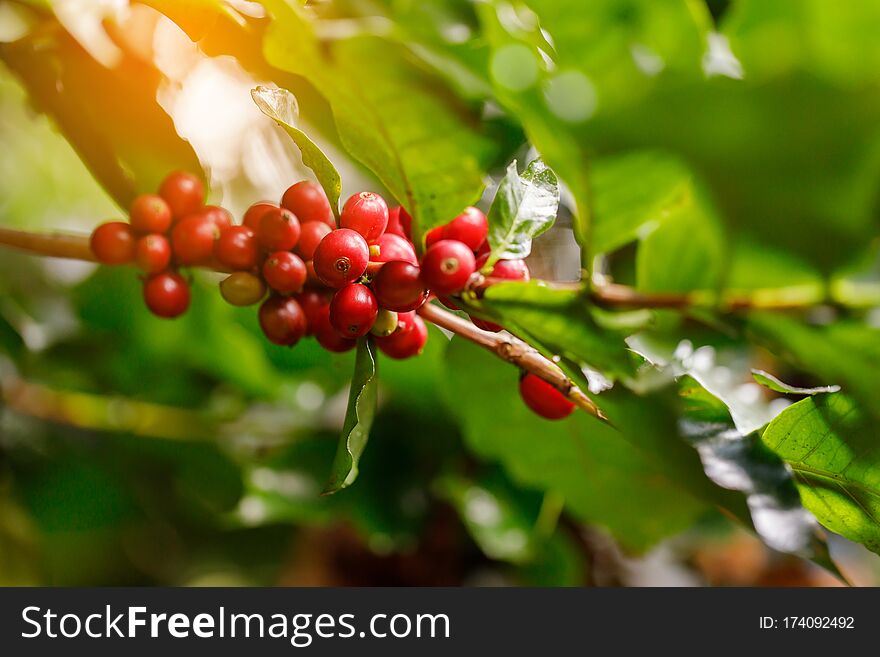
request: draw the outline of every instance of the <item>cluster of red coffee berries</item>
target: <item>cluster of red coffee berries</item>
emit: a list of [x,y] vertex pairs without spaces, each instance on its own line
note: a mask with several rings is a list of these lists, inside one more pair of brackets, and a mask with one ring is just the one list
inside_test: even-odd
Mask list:
[[[159,317],[174,318],[186,312],[190,301],[189,283],[177,271],[185,266],[208,266],[231,272],[220,284],[221,296],[231,304],[244,307],[260,303],[259,321],[264,334],[274,344],[292,346],[308,335],[330,352],[343,352],[355,347],[357,339],[371,332],[381,352],[399,360],[420,354],[428,337],[426,325],[416,312],[433,294],[447,307],[458,309],[455,297],[466,288],[475,272],[485,268],[490,254],[487,216],[470,206],[445,225],[433,228],[426,236],[426,249],[420,261],[412,240],[410,215],[401,207],[389,209],[381,195],[364,191],[350,197],[341,210],[338,227],[328,198],[319,184],[304,180],[288,188],[279,203],[261,202],[251,205],[238,225],[227,210],[206,204],[203,182],[189,173],[174,172],[163,181],[157,193],[138,196],[131,205],[129,222],[108,222],[92,233],[91,246],[98,261],[110,265],[135,263],[145,272],[144,299],[149,309]],[[525,374],[519,388],[526,405],[544,418],[559,419],[569,415],[574,407],[564,395],[535,375]],[[529,270],[523,260],[497,260],[486,274],[490,279],[529,280]],[[483,330],[500,331],[503,327],[472,317]]]
[[417,263],[414,246],[407,239],[387,229],[392,216],[397,220],[401,209],[390,210],[381,196],[368,192],[357,193],[343,207],[338,228],[329,202],[322,188],[312,181],[300,181],[284,192],[280,204],[261,202],[248,208],[241,226],[231,226],[220,234],[214,252],[217,263],[233,272],[221,285],[221,293],[228,302],[238,306],[260,303],[259,318],[264,335],[274,344],[292,346],[306,336],[313,336],[322,347],[333,352],[343,352],[353,348],[358,338],[372,332],[381,351],[393,358],[407,358],[420,353],[427,339],[427,328],[415,311],[427,297],[427,290],[419,289],[419,301],[404,308],[399,304],[379,303],[375,283],[380,271],[393,262]]
[[184,313],[190,305],[189,283],[177,272],[180,266],[209,264],[213,257],[214,244],[221,232],[232,224],[232,216],[221,207],[204,205],[205,194],[204,185],[198,177],[184,172],[174,172],[161,183],[157,194],[143,194],[135,199],[130,208],[128,223],[118,221],[105,223],[94,230],[91,237],[91,249],[99,262],[114,265],[134,263],[145,272],[143,292],[146,305],[156,315],[166,318],[174,318]]

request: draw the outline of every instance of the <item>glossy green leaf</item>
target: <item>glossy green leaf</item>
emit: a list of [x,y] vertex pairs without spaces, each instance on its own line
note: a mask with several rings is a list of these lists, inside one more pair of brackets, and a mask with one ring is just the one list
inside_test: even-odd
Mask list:
[[695,422],[685,420],[682,426],[684,437],[698,452],[708,476],[719,486],[742,493],[746,497],[754,529],[764,542],[773,549],[812,559],[838,576],[840,572],[830,559],[827,545],[818,530],[816,519],[803,505],[791,474],[778,456],[762,444],[757,434],[743,435],[729,424],[709,422]]
[[697,394],[695,404],[706,406],[707,395],[722,405],[719,416],[710,419],[714,421],[732,422],[743,435],[748,435],[761,428],[771,421],[780,410],[761,395],[757,384],[744,384],[743,380],[750,373],[740,359],[721,359],[718,350],[710,345],[694,346],[688,339],[665,345],[662,338],[646,333],[628,338],[628,345],[655,367],[640,372],[640,379],[630,384],[637,389],[642,389],[642,380],[650,381],[659,377],[660,381],[685,378],[693,380],[698,386],[687,386],[682,394],[688,399]]
[[252,98],[261,111],[281,125],[300,150],[304,164],[312,170],[327,195],[334,213],[338,218],[341,187],[341,179],[338,171],[323,151],[303,131],[296,127],[298,116],[298,110],[296,98],[292,93],[284,89],[276,89],[259,86],[251,91]]
[[880,439],[876,423],[851,399],[840,393],[807,398],[789,407],[769,425],[762,435],[763,442],[790,466],[804,503],[825,527],[861,544],[880,554]]
[[361,338],[358,343],[357,352],[345,420],[336,456],[332,468],[330,480],[324,490],[324,494],[335,493],[353,483],[358,474],[358,464],[367,442],[376,411],[378,395],[378,381],[376,351],[375,346],[370,338]]
[[749,318],[748,326],[754,336],[773,353],[815,375],[822,381],[831,381],[841,386],[844,393],[858,399],[863,406],[876,417],[880,417],[880,395],[877,391],[877,373],[880,369],[880,330],[861,321],[852,319],[840,320],[824,326],[811,326],[793,316],[777,313],[753,313]]
[[282,0],[265,1],[274,19],[266,37],[264,50],[267,60],[276,67],[301,75],[308,79],[329,102],[343,144],[350,153],[369,168],[412,215],[414,235],[418,237],[431,227],[448,221],[480,196],[485,168],[494,155],[495,147],[480,131],[479,116],[472,108],[456,99],[442,79],[429,74],[414,64],[403,46],[375,37],[363,35],[324,41],[320,40],[304,9]]
[[720,487],[744,494],[746,499],[752,527],[765,543],[774,549],[811,559],[840,578],[845,579],[830,556],[826,542],[814,516],[804,507],[790,471],[782,459],[761,442],[759,430],[745,434],[734,427],[730,411],[725,401],[710,392],[691,376],[684,376],[679,381],[680,392],[684,401],[685,415],[680,421],[682,437],[698,452],[707,476]]
[[612,375],[625,375],[633,372],[630,355],[621,335],[601,328],[593,317],[587,300],[578,291],[554,289],[538,281],[526,283],[501,283],[488,287],[478,306],[484,309],[515,333],[518,327],[528,334],[540,337],[540,341],[555,353]]
[[812,387],[808,388],[793,386],[782,381],[773,375],[762,370],[752,370],[753,378],[760,384],[774,391],[787,394],[810,395],[839,392],[841,387],[836,385]]
[[518,173],[516,160],[509,165],[505,176],[500,183],[488,216],[489,222],[489,242],[492,249],[485,268],[487,272],[498,259],[523,259],[531,253],[532,239],[549,229],[555,221],[559,203],[559,189],[556,175],[540,160],[533,160],[522,174]]
[[[628,548],[642,550],[689,525],[709,509],[706,505],[679,488],[680,478],[667,470],[662,461],[652,458],[623,439],[617,431],[582,413],[576,413],[560,423],[542,420],[525,407],[518,395],[516,370],[487,352],[466,341],[454,337],[447,352],[444,396],[451,410],[460,418],[466,442],[482,458],[500,462],[515,481],[527,487],[560,492],[564,496],[567,508],[581,520],[606,528]],[[645,432],[663,432],[661,427],[650,423],[656,418],[649,412],[642,412],[631,422]],[[698,474],[702,476],[696,454],[671,435],[669,440],[691,454]]]

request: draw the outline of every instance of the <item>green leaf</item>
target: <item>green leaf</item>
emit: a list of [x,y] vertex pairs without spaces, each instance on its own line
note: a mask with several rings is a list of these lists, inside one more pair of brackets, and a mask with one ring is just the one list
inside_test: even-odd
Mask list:
[[357,353],[345,420],[336,456],[332,468],[330,480],[324,490],[324,494],[332,494],[352,484],[357,477],[359,461],[367,442],[376,411],[378,386],[376,351],[372,340],[368,338],[361,338],[358,343]]
[[594,159],[590,172],[593,197],[593,247],[595,254],[613,251],[639,238],[646,227],[663,222],[681,206],[692,202],[692,174],[679,159],[659,151],[637,151],[625,154]]
[[718,217],[703,191],[693,187],[679,204],[671,209],[667,217],[643,237],[639,246],[636,263],[637,284],[640,289],[655,292],[684,292],[703,289],[715,289],[721,284],[726,264],[724,233]]
[[826,381],[833,381],[841,386],[845,393],[858,399],[863,406],[876,417],[880,417],[880,397],[877,393],[877,373],[880,369],[880,329],[871,326],[860,320],[843,319],[824,326],[810,326],[794,317],[778,313],[754,313],[749,316],[748,326],[754,337],[776,355],[787,360]]
[[880,436],[875,422],[851,399],[840,393],[807,398],[789,407],[769,425],[762,435],[763,442],[790,466],[799,489],[803,503],[825,527],[863,545],[880,555]]
[[811,395],[840,392],[840,386],[834,385],[806,388],[793,386],[782,381],[773,375],[762,370],[752,370],[753,378],[760,384],[774,391],[788,394]]
[[757,433],[743,435],[728,423],[704,422],[684,420],[682,426],[684,437],[698,452],[707,475],[719,486],[743,493],[746,497],[753,526],[763,541],[773,549],[810,558],[820,558],[826,566],[827,547],[818,534],[816,520],[804,507],[791,475],[783,461],[773,452],[762,444]]
[[486,310],[496,319],[515,333],[518,327],[527,334],[539,336],[542,343],[559,355],[613,375],[627,375],[632,373],[633,367],[628,349],[621,335],[602,329],[592,315],[588,302],[578,291],[553,289],[538,280],[527,283],[500,283],[489,287],[476,307]]
[[505,176],[500,183],[489,214],[489,240],[492,250],[486,264],[486,271],[499,259],[518,259],[527,257],[531,253],[532,239],[549,229],[555,221],[559,203],[559,189],[556,175],[539,160],[533,160],[522,175],[518,173],[516,160],[509,165]]
[[15,42],[0,44],[0,58],[24,85],[35,107],[50,117],[100,184],[120,207],[127,208],[137,193],[154,192],[168,172],[177,169],[200,172],[201,166],[191,146],[179,136],[171,118],[157,102],[156,96],[161,77],[156,70],[141,62],[124,57],[116,67],[107,67],[96,60],[67,32],[53,20],[30,35]]
[[[517,372],[507,364],[472,344],[456,337],[450,343],[447,354],[444,395],[450,410],[460,418],[467,445],[482,458],[500,462],[515,482],[528,487],[558,492],[564,496],[567,509],[581,520],[607,528],[627,549],[644,550],[663,538],[689,526],[710,508],[680,488],[681,472],[667,468],[665,455],[655,459],[623,439],[618,431],[582,413],[576,413],[563,421],[551,422],[538,418],[522,403],[517,390]],[[657,422],[651,404],[631,408],[630,423],[644,434],[653,433],[662,441],[665,423]],[[673,453],[677,443],[691,461],[691,472],[704,479],[696,454],[675,437],[669,436]]]
[[784,462],[761,442],[760,431],[742,432],[733,426],[732,416],[725,400],[717,397],[690,375],[680,379],[680,390],[685,402],[685,416],[679,422],[684,439],[697,450],[707,476],[720,487],[742,493],[747,500],[749,517],[740,519],[750,524],[763,541],[771,548],[810,559],[844,581],[844,577],[830,556],[825,538],[819,529],[815,518],[803,505],[791,473]]
[[323,41],[318,38],[314,24],[306,18],[307,10],[282,0],[266,0],[265,4],[274,17],[265,38],[264,51],[267,61],[280,69],[298,74],[310,81],[329,102],[344,148],[371,170],[413,217],[413,232],[416,240],[431,227],[448,221],[479,198],[487,165],[494,159],[496,147],[483,133],[478,110],[457,100],[444,80],[417,66],[405,46],[372,36],[362,35]]
[[824,538],[819,534],[816,521],[802,505],[791,475],[781,459],[761,444],[758,432],[777,414],[779,409],[754,393],[759,390],[755,384],[743,385],[737,361],[726,357],[717,363],[715,348],[708,345],[695,349],[689,341],[681,341],[675,349],[664,348],[648,335],[640,335],[628,342],[654,366],[649,370],[642,370],[636,384],[653,380],[654,387],[670,377],[677,379],[682,408],[678,424],[682,438],[697,451],[707,476],[720,487],[743,494],[748,508],[747,515],[738,514],[739,521],[752,528],[772,548],[809,558],[844,580],[830,556]]
[[[744,436],[764,427],[780,411],[763,398],[756,384],[743,385],[742,380],[749,373],[746,367],[737,367],[737,362],[728,358],[719,363],[719,353],[711,344],[695,347],[689,340],[677,341],[666,345],[663,339],[646,332],[628,339],[628,345],[654,366],[652,370],[641,372],[641,378],[649,381],[656,376],[679,379],[685,377],[694,381],[697,385],[685,386],[681,392],[688,399],[693,398],[695,404],[708,408],[706,394],[721,405],[720,413],[712,418],[702,417],[714,421],[731,421]],[[630,382],[637,390],[641,381]]]
[[335,167],[323,151],[301,130],[295,126],[298,118],[298,108],[295,96],[289,90],[259,86],[251,91],[252,98],[261,111],[281,125],[301,151],[303,163],[312,170],[327,195],[334,213],[339,218],[339,201],[341,190],[341,178]]

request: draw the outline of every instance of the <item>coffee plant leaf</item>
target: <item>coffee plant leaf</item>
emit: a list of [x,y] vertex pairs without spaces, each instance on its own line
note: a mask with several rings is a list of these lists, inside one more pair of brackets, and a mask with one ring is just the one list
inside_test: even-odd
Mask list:
[[596,254],[608,253],[639,239],[652,226],[661,224],[680,207],[692,202],[692,173],[675,157],[660,151],[646,150],[597,158],[593,161],[590,171],[592,195],[592,229],[593,249]]
[[745,434],[735,426],[726,402],[711,392],[692,376],[684,375],[679,380],[679,389],[683,402],[683,414],[678,424],[683,439],[697,451],[707,476],[720,487],[738,492],[745,496],[750,518],[744,523],[753,529],[767,545],[777,550],[810,559],[844,581],[844,577],[830,557],[824,534],[814,516],[804,506],[790,470],[783,460],[761,442],[760,429]]
[[[453,337],[447,352],[444,397],[450,409],[460,420],[466,443],[481,458],[500,463],[517,484],[533,489],[555,491],[564,496],[566,508],[581,520],[604,527],[629,549],[644,550],[692,523],[709,510],[710,506],[681,489],[676,477],[668,472],[663,464],[621,438],[618,431],[578,411],[564,421],[549,423],[538,418],[522,404],[518,394],[516,376],[510,376],[509,366],[467,341]],[[645,423],[643,430],[658,432],[658,428]],[[703,477],[695,454],[697,475]],[[648,422],[651,413],[646,413],[639,419]]]
[[505,177],[501,180],[489,213],[489,242],[492,249],[484,269],[489,272],[493,264],[500,259],[519,259],[527,257],[531,252],[532,240],[550,228],[556,220],[560,195],[557,177],[540,159],[531,162],[522,174],[518,173],[516,160],[509,165]]
[[339,200],[341,192],[341,177],[335,166],[321,149],[308,135],[295,125],[298,121],[298,111],[296,97],[289,90],[257,86],[251,93],[253,100],[262,112],[277,122],[291,138],[300,150],[303,162],[307,167],[311,169],[327,195],[334,213],[339,218]]
[[880,330],[861,319],[842,319],[827,325],[809,325],[793,317],[778,313],[752,313],[748,320],[748,328],[753,338],[788,362],[818,377],[821,382],[833,382],[841,386],[844,393],[858,400],[865,410],[880,419],[880,396],[877,392],[877,373],[880,368]]
[[378,379],[376,349],[371,338],[362,338],[358,341],[357,352],[346,414],[335,459],[332,467],[330,479],[324,490],[324,494],[332,494],[352,484],[358,475],[358,463],[367,443],[371,427],[376,413],[378,397]]
[[[99,183],[119,206],[127,209],[136,194],[155,191],[162,179],[172,170],[201,171],[201,166],[190,144],[180,137],[171,118],[159,104],[156,97],[159,80],[155,70],[126,60],[121,66],[107,67],[92,57],[69,32],[59,26],[45,33],[34,33],[16,41],[0,44],[0,59],[25,87],[34,106],[51,118]],[[135,66],[143,68],[143,75],[131,75],[129,68]]]
[[479,303],[479,307],[487,311],[505,325],[509,325],[514,332],[518,326],[529,334],[540,336],[541,343],[555,353],[613,376],[629,375],[633,370],[632,357],[621,335],[601,328],[591,313],[591,308],[581,293],[575,290],[554,289],[539,281],[534,281],[527,283],[499,283],[488,288]]
[[806,388],[795,386],[788,384],[771,374],[762,370],[752,370],[752,375],[756,382],[774,391],[787,394],[806,395],[812,396],[813,395],[839,392],[841,388],[837,385],[819,386]]
[[805,398],[789,407],[769,424],[761,437],[764,444],[784,461],[791,470],[803,503],[825,527],[863,545],[873,552],[880,554],[880,456],[877,423],[854,400],[840,393]]
[[403,46],[374,36],[361,34],[338,39],[320,40],[311,21],[307,19],[304,9],[279,0],[264,3],[274,17],[265,39],[264,52],[267,60],[277,68],[304,76],[329,102],[343,146],[376,176],[413,217],[413,233],[416,243],[428,229],[451,220],[467,206],[477,201],[484,186],[484,172],[494,157],[496,145],[481,132],[478,110],[451,95],[446,82],[418,67]]

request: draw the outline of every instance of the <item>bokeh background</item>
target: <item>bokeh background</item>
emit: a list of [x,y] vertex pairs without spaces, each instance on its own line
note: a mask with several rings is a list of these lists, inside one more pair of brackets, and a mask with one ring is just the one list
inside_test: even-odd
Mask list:
[[[773,550],[712,509],[648,533],[642,546],[620,546],[599,523],[584,522],[583,510],[632,518],[634,536],[654,520],[634,511],[619,470],[639,478],[639,462],[591,445],[587,419],[561,428],[531,417],[516,400],[516,371],[432,328],[426,352],[414,362],[381,361],[380,410],[355,485],[331,497],[321,497],[343,418],[353,357],[329,355],[309,340],[290,350],[271,346],[260,336],[254,312],[224,305],[211,273],[197,272],[193,309],[174,323],[155,319],[143,307],[137,273],[0,251],[0,585],[837,585],[837,580],[808,562]],[[880,5],[871,2],[709,2],[699,15],[717,24],[708,43],[692,43],[681,22],[689,2],[560,2],[548,28],[562,40],[594,40],[588,56],[595,78],[563,77],[551,93],[561,121],[590,119],[583,131],[610,153],[633,146],[670,147],[700,169],[737,234],[722,257],[737,258],[739,282],[774,279],[809,284],[821,273],[876,266],[880,149]],[[251,102],[250,88],[272,82],[233,33],[222,48],[200,42],[145,2],[10,2],[0,2],[0,215],[2,227],[86,232],[122,213],[75,151],[95,142],[96,109],[59,118],[34,91],[39,78],[15,45],[23,39],[53,39],[59,60],[72,68],[65,92],[94,95],[94,106],[150,100],[141,120],[102,127],[100,133],[151,175],[142,182],[147,189],[167,172],[162,161],[148,162],[152,111],[164,112],[210,178],[211,199],[239,215],[252,201],[273,197],[308,174],[292,141]],[[333,30],[386,30],[392,22],[406,35],[437,39],[434,55],[479,56],[481,41],[469,2],[313,2]],[[300,100],[303,124],[341,170],[345,195],[364,188],[386,191],[366,170],[346,156],[320,98],[304,81],[292,75],[282,81]],[[535,274],[553,279],[575,279],[580,261],[566,210],[556,227],[538,240],[530,264]],[[832,535],[831,550],[845,572],[858,584],[880,584],[880,560],[859,546]],[[484,114],[499,152],[493,172],[496,180],[509,156],[529,157],[522,132],[489,103]],[[584,485],[585,497],[572,513],[563,494],[522,474],[529,463]],[[489,64],[493,84],[515,88],[525,74],[514,50]],[[469,100],[482,92],[467,70],[447,71]],[[619,280],[632,275],[634,253],[624,247],[610,266]],[[558,441],[583,441],[582,467],[573,471]],[[259,3],[229,2],[245,16],[260,20]],[[514,456],[498,458],[484,436],[508,445]],[[745,348],[705,335],[733,353],[738,363]],[[771,353],[760,353],[763,365],[782,367]]]

